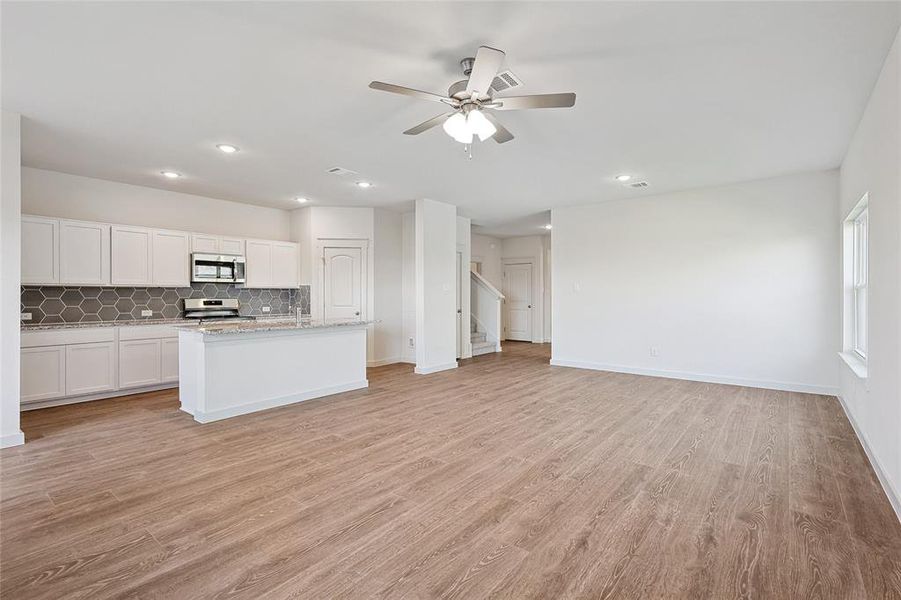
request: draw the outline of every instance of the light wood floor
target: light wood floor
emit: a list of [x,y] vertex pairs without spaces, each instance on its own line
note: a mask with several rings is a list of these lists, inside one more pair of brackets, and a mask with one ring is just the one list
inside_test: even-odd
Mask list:
[[370,389],[202,426],[178,410],[175,391],[31,412],[22,416],[27,445],[0,453],[2,496],[2,599],[61,598],[468,598],[901,598],[901,530],[835,398],[551,367],[546,346],[510,343],[504,353],[464,361],[458,370],[416,377],[409,366],[397,365],[370,370]]

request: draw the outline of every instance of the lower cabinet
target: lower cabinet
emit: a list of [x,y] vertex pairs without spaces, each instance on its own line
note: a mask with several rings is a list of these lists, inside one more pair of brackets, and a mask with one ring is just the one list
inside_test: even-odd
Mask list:
[[119,342],[119,388],[139,387],[157,384],[161,383],[161,339],[142,339],[140,340],[123,340]]
[[66,346],[54,346],[52,347],[36,347],[22,348],[21,353],[20,374],[20,391],[21,403],[58,398],[66,396]]
[[179,378],[178,346],[178,338],[161,339],[161,383],[177,382]]
[[66,366],[65,391],[68,396],[112,391],[116,389],[116,342],[101,342],[66,346]]

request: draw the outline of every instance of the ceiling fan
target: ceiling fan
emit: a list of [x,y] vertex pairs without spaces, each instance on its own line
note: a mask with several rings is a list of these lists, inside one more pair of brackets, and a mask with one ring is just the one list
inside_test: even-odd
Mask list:
[[454,109],[430,119],[403,132],[407,135],[418,135],[442,123],[446,133],[462,144],[470,145],[476,136],[482,142],[492,137],[498,143],[506,143],[515,137],[491,115],[492,110],[516,110],[542,108],[569,108],[575,104],[575,93],[565,93],[502,97],[493,95],[499,91],[522,85],[520,81],[508,71],[499,73],[505,55],[503,51],[481,45],[474,58],[466,58],[461,61],[464,76],[469,78],[450,85],[446,96],[377,81],[370,82],[369,88],[443,103]]

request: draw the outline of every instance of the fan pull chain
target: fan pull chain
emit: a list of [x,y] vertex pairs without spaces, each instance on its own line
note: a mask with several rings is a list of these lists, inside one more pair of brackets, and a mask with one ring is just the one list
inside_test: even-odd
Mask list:
[[472,160],[472,145],[470,144],[464,144],[464,151],[467,155],[468,160]]

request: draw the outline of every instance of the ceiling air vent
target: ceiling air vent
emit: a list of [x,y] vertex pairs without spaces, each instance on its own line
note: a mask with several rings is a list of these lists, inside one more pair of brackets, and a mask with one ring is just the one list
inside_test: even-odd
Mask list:
[[505,70],[496,75],[490,87],[492,94],[502,92],[523,86],[523,82],[509,70]]
[[634,188],[645,188],[649,187],[649,183],[645,181],[640,181],[638,182],[634,182],[626,184],[627,187]]
[[339,167],[333,167],[328,169],[327,168],[327,172],[334,175],[343,177],[350,176],[354,176],[359,174],[354,171],[345,168]]

